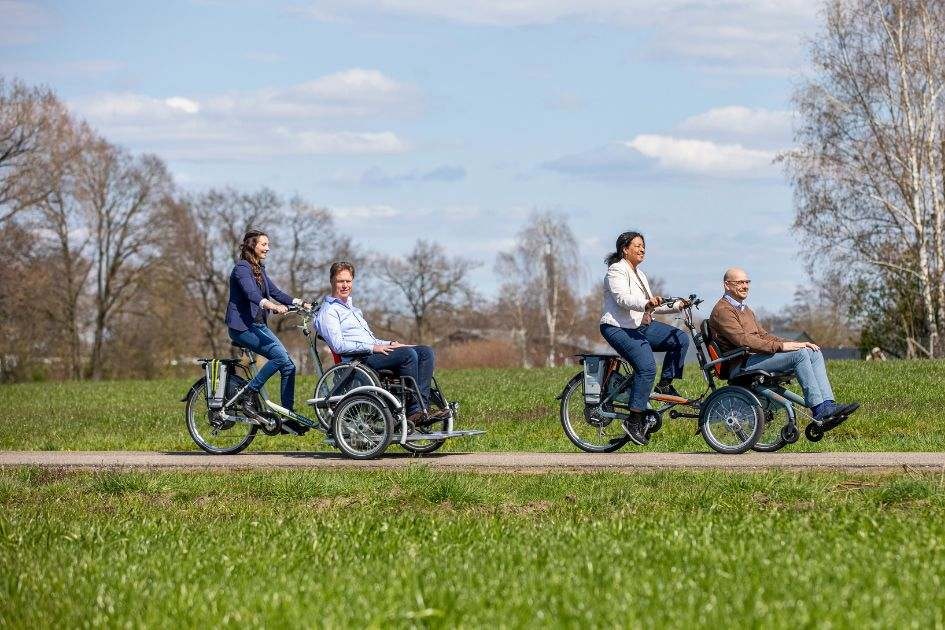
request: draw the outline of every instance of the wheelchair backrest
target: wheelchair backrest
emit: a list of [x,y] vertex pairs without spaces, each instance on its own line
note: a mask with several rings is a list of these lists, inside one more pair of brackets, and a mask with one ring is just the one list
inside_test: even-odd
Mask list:
[[[702,335],[710,361],[714,361],[720,357],[721,353],[709,324],[709,319],[704,319],[700,326]],[[712,368],[715,376],[720,379],[727,380],[730,372],[730,361],[724,361],[714,365]]]

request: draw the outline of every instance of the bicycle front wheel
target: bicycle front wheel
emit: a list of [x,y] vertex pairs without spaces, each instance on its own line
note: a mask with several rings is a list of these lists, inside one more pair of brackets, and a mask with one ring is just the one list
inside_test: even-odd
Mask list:
[[[258,426],[246,422],[222,418],[221,412],[210,410],[207,401],[205,381],[192,390],[186,401],[185,416],[188,432],[196,444],[207,453],[216,454],[235,454],[244,450],[254,440]],[[240,377],[233,375],[228,378],[225,394],[228,400],[245,384],[245,380]]]
[[599,406],[586,404],[584,399],[583,384],[583,372],[579,372],[568,383],[561,397],[560,418],[564,432],[574,445],[587,452],[598,453],[614,452],[625,445],[629,439],[623,429],[619,420],[601,417]]

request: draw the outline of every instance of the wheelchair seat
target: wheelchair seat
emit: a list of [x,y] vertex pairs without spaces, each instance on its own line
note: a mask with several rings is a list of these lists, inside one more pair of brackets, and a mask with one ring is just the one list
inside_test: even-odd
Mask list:
[[[365,368],[372,370],[381,378],[397,378],[396,374],[393,370],[385,369],[376,370],[364,364]],[[331,352],[333,361],[335,365],[342,363],[345,357],[336,353],[329,347]],[[351,362],[357,362],[363,365],[363,362],[359,360],[363,358],[367,355],[361,354],[356,355],[347,355]]]
[[[794,372],[771,372],[760,369],[739,370],[733,375],[733,368],[737,368],[741,363],[733,364],[735,359],[741,359],[747,355],[740,355],[727,360],[713,366],[717,377],[736,385],[743,385],[750,384],[759,379],[773,385],[786,384],[795,378]],[[701,322],[701,331],[711,360],[715,360],[722,356],[720,349],[709,325],[708,319]]]

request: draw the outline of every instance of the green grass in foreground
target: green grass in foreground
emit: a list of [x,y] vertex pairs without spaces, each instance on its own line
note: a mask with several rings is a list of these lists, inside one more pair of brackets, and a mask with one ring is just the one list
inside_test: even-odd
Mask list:
[[419,466],[392,472],[312,471],[182,473],[80,472],[10,469],[0,470],[0,627],[134,626],[139,627],[287,626],[572,627],[941,627],[945,622],[945,486],[938,475],[851,476],[839,473],[768,473],[674,472],[643,474],[493,475],[442,473]]
[[[25,384],[0,386],[0,449],[38,450],[196,450],[185,429],[182,403],[178,402],[193,380],[144,381]],[[790,450],[903,451],[945,451],[945,361],[895,361],[886,363],[832,362],[828,367],[838,400],[863,402],[863,410],[817,445],[801,441]],[[560,429],[556,397],[578,367],[547,369],[443,370],[438,376],[449,398],[462,403],[459,427],[487,429],[482,437],[449,441],[445,450],[576,451]],[[686,451],[709,451],[708,446],[694,432],[694,420],[667,420],[663,431],[656,436],[647,450]],[[251,447],[256,450],[315,450],[321,448],[321,438],[313,433],[303,439],[258,437]],[[694,396],[705,388],[698,371],[689,366],[681,390]],[[309,397],[315,381],[312,377],[302,377],[297,386],[297,398],[302,401]],[[270,392],[278,392],[277,376],[270,383]]]

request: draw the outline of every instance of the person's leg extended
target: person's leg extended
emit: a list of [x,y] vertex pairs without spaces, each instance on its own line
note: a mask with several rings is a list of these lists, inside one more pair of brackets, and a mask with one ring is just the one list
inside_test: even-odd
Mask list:
[[[364,363],[373,369],[378,370],[386,369],[395,371],[399,376],[408,376],[419,382],[418,369],[418,355],[412,347],[400,347],[387,354],[374,353],[364,358]],[[411,399],[406,410],[408,416],[422,410],[420,403]]]
[[637,329],[626,329],[605,324],[600,326],[601,334],[616,352],[633,366],[633,370],[630,405],[633,410],[642,411],[647,408],[649,396],[656,375],[655,362],[651,348],[644,335]]
[[281,377],[281,384],[280,391],[281,405],[287,409],[294,410],[295,383],[296,367],[285,347],[274,333],[267,328],[263,327],[256,332],[262,344],[259,352],[269,360],[261,372],[272,367],[269,373],[271,375],[274,371],[279,370]]
[[[253,325],[248,330],[237,333],[231,329],[229,333],[232,340],[258,354],[265,357],[264,349],[266,342],[259,333],[261,327]],[[251,389],[258,392],[263,386],[266,381],[278,370],[278,366],[268,360],[248,384]]]
[[434,373],[435,363],[435,357],[433,349],[428,346],[415,346],[414,349],[418,358],[418,385],[425,405],[429,410],[430,404],[430,398],[431,384]]
[[689,346],[689,337],[682,330],[658,321],[652,321],[645,329],[645,336],[653,351],[665,353],[660,379],[661,384],[668,383],[673,380],[682,378],[685,359]]
[[794,372],[803,391],[806,404],[809,408],[813,408],[827,400],[822,392],[815,374],[811,359],[811,351],[805,348],[801,350],[786,352],[781,352],[769,355],[757,355],[749,357],[745,364],[744,369],[758,369],[773,372]]
[[810,358],[813,370],[813,374],[822,395],[825,400],[830,401],[836,401],[834,394],[828,378],[824,357],[822,352],[818,351],[810,351]]

